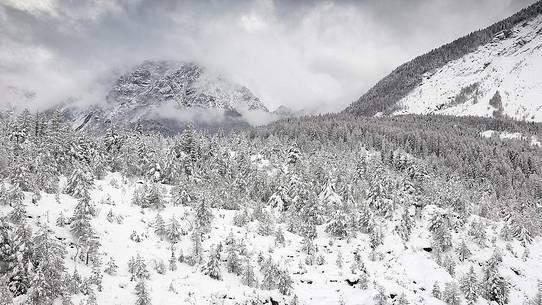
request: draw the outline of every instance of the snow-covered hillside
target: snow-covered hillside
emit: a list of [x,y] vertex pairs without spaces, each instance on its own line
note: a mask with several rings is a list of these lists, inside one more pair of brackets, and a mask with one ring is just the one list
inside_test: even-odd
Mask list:
[[542,81],[538,74],[542,69],[542,15],[517,25],[512,30],[498,33],[489,44],[480,46],[477,50],[447,64],[435,71],[426,73],[421,84],[411,91],[399,101],[393,114],[405,114],[409,113],[428,114],[472,115],[489,117],[503,115],[522,120],[535,121],[542,121]]
[[[103,274],[102,289],[95,292],[97,304],[138,304],[135,289],[136,284],[128,268],[130,259],[140,256],[150,272],[147,289],[153,304],[241,304],[254,299],[273,304],[388,304],[388,300],[398,304],[446,304],[435,297],[435,282],[444,293],[444,283],[457,283],[456,279],[467,275],[471,266],[477,274],[482,274],[485,262],[494,257],[494,247],[501,249],[500,273],[511,282],[509,304],[522,304],[536,293],[542,265],[542,241],[538,238],[525,249],[519,241],[505,242],[498,238],[504,224],[475,216],[469,218],[464,230],[452,232],[451,241],[456,245],[465,245],[468,250],[457,250],[460,260],[448,255],[442,257],[442,262],[435,261],[435,251],[429,227],[436,217],[451,217],[450,211],[428,205],[416,216],[409,241],[404,242],[395,230],[401,222],[402,209],[390,220],[377,224],[385,238],[377,249],[373,251],[371,235],[359,234],[354,238],[337,238],[326,233],[324,224],[317,227],[318,238],[314,241],[316,261],[309,261],[303,250],[302,237],[287,231],[283,223],[271,230],[284,235],[284,242],[279,241],[277,233],[263,234],[261,220],[249,220],[257,211],[251,208],[243,212],[212,208],[213,217],[210,234],[201,243],[203,260],[207,261],[214,246],[222,244],[222,250],[218,268],[221,280],[214,279],[207,275],[205,263],[192,265],[187,262],[194,250],[193,235],[197,205],[173,205],[170,185],[160,186],[165,206],[162,210],[146,209],[133,204],[134,191],[142,186],[140,180],[124,178],[117,172],[95,182],[91,195],[96,211],[91,223],[101,244],[98,255],[105,271],[112,261],[119,268],[113,274]],[[78,201],[71,196],[42,193],[39,199],[27,192],[24,202],[29,223],[33,229],[38,231],[45,226],[52,230],[54,236],[68,246],[68,252],[65,260],[69,274],[77,273],[84,279],[93,277],[93,267],[75,258],[79,252],[70,230],[69,223]],[[281,294],[278,289],[267,290],[263,288],[266,274],[258,271],[268,258],[291,273],[290,296]],[[248,258],[261,288],[250,287],[243,283],[245,276],[227,272],[232,247]],[[334,191],[332,183],[328,183],[319,196],[319,201],[339,205],[344,200]],[[178,240],[173,244],[168,236],[174,218],[177,224]],[[90,297],[80,292],[71,297],[75,304],[85,304]],[[166,233],[162,236],[157,234],[157,215],[164,220]],[[241,213],[248,213],[248,224],[237,226],[235,219]],[[253,158],[261,170],[269,170],[267,160]],[[0,206],[0,217],[10,215],[12,207]],[[15,298],[15,304],[23,301],[25,297]],[[475,304],[488,304],[482,298]],[[248,261],[240,261],[243,269]],[[67,223],[61,227],[59,219]],[[456,300],[465,300],[459,294]],[[298,303],[293,302],[294,293]],[[418,213],[413,209],[408,214]],[[378,303],[380,294],[383,301]]]

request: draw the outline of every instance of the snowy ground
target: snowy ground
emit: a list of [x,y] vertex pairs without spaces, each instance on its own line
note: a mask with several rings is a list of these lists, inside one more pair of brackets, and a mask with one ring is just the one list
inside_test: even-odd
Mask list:
[[[374,283],[385,287],[387,294],[394,295],[405,293],[411,304],[445,304],[430,296],[434,282],[444,283],[455,281],[453,277],[437,264],[427,249],[431,247],[430,235],[427,229],[427,220],[439,208],[428,205],[417,222],[410,241],[405,244],[393,231],[393,222],[382,224],[387,237],[378,252],[382,253],[382,260],[371,261],[368,235],[361,234],[349,241],[329,237],[320,225],[316,243],[325,260],[325,264],[308,266],[303,263],[305,255],[301,251],[301,237],[285,231],[286,247],[274,247],[274,236],[258,236],[255,221],[244,227],[233,226],[234,211],[214,210],[211,238],[204,241],[205,256],[211,244],[222,243],[231,231],[235,237],[244,239],[255,267],[258,253],[272,256],[273,260],[289,270],[292,275],[294,292],[303,304],[338,304],[342,300],[346,304],[372,304],[376,291]],[[127,266],[129,259],[139,253],[145,259],[152,278],[148,281],[153,304],[210,304],[212,299],[217,304],[233,304],[256,295],[263,299],[271,297],[282,304],[289,302],[292,297],[284,297],[277,291],[267,291],[250,288],[241,284],[239,277],[226,272],[223,266],[223,281],[214,280],[200,272],[200,267],[178,264],[178,269],[160,276],[153,268],[154,262],[162,260],[167,264],[171,251],[171,243],[158,239],[152,226],[157,212],[132,205],[131,201],[136,181],[130,181],[115,173],[107,176],[104,180],[96,181],[92,196],[98,207],[98,215],[93,221],[93,226],[100,236],[102,261],[106,262],[110,256],[114,258],[119,268],[117,276],[103,275],[104,289],[97,294],[99,304],[135,304],[136,298],[134,292],[135,282],[131,282]],[[542,241],[537,238],[529,248],[530,254],[526,261],[521,260],[524,249],[516,240],[507,250],[503,240],[497,239],[494,244],[501,249],[504,259],[499,271],[512,282],[510,304],[521,304],[536,293],[537,280],[541,278],[542,264]],[[61,212],[69,218],[77,201],[68,195],[60,195],[58,203],[53,194],[42,194],[42,198],[35,204],[30,203],[27,193],[27,213],[34,224],[47,222],[56,232],[57,237],[64,238],[67,244],[71,239],[68,227],[60,228],[54,224]],[[480,275],[482,263],[492,255],[492,247],[482,248],[472,242],[468,244],[474,255],[462,264],[456,259],[456,279],[472,265]],[[370,281],[367,291],[348,284],[347,280],[354,281],[359,277],[350,271],[354,251],[359,248],[363,251],[362,257],[368,271]],[[166,222],[174,214],[188,230],[192,207],[168,206],[160,212]],[[71,272],[75,266],[84,277],[90,274],[90,267],[71,259],[75,253],[75,247],[68,247],[69,254],[66,260]],[[186,256],[193,245],[188,234],[175,247],[177,252],[182,249]],[[500,224],[487,221],[488,240],[498,232]],[[106,216],[110,209],[117,216],[123,216],[123,224],[110,223]],[[454,245],[466,238],[466,232],[455,232],[453,236]],[[134,230],[143,238],[138,244],[129,238]],[[336,263],[339,251],[343,257],[343,267],[339,268]],[[77,294],[74,298],[75,305],[86,298]],[[7,213],[9,208],[0,206],[0,215]],[[477,304],[486,304],[481,298]],[[167,191],[171,186],[163,186]],[[169,290],[170,283],[174,291]]]

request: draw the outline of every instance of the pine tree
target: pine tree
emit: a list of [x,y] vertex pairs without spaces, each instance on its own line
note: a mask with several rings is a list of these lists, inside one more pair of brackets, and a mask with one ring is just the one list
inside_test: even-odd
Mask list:
[[414,221],[407,208],[405,208],[405,210],[401,218],[401,220],[400,224],[396,229],[397,232],[404,242],[409,241],[412,230],[414,226]]
[[209,258],[208,262],[204,268],[204,274],[205,274],[212,278],[216,280],[222,280],[221,270],[219,265],[220,261],[220,254],[216,247],[212,247],[211,249]]
[[33,249],[33,259],[37,266],[33,271],[33,276],[30,285],[31,288],[28,293],[28,299],[31,304],[52,304],[55,299],[60,296],[60,292],[65,291],[64,287],[65,283],[64,278],[66,267],[65,269],[64,260],[66,253],[65,247],[56,241],[51,235],[48,227],[43,227],[37,235],[32,239]]
[[460,305],[460,295],[458,289],[457,284],[453,282],[449,282],[451,283],[446,283],[445,286],[444,290],[442,294],[442,299],[446,304],[451,305]]
[[275,289],[277,284],[276,279],[277,281],[278,271],[276,265],[275,265],[272,260],[270,256],[263,264],[261,269],[263,276],[263,277],[261,285],[261,289],[266,290],[271,290]]
[[91,177],[89,169],[80,164],[78,164],[70,177],[69,176],[68,183],[66,189],[66,193],[76,198],[90,198],[89,191],[93,188],[94,184],[93,178]]
[[431,294],[434,298],[441,299],[442,297],[441,290],[438,282],[435,282],[433,286]]
[[177,270],[177,264],[176,266],[177,258],[175,257],[175,253],[176,252],[172,251],[169,261],[169,267],[170,271],[174,271]]
[[259,218],[258,233],[264,236],[268,236],[272,234],[274,232],[275,228],[275,221],[271,213],[266,209],[264,209],[261,214]]
[[136,305],[151,305],[151,300],[145,283],[143,279],[140,279],[137,284],[135,288],[137,297]]
[[252,288],[256,288],[257,286],[257,280],[254,271],[254,269],[250,262],[250,259],[247,258],[242,277],[242,284],[243,284]]
[[463,262],[471,256],[471,252],[468,247],[464,240],[463,239],[461,243],[459,246],[456,250],[458,257],[458,259],[462,262]]
[[337,267],[341,269],[343,266],[343,261],[342,252],[339,250],[337,254],[336,263]]
[[347,204],[340,201],[338,206],[334,207],[334,209],[331,209],[331,215],[330,219],[324,231],[336,237],[343,238],[348,236],[351,224],[351,218],[352,212],[348,208]]
[[101,269],[101,264],[99,259],[97,259],[93,261],[92,272],[92,274],[90,279],[92,283],[96,285],[98,291],[102,292],[103,287],[102,285],[103,277]]
[[388,303],[388,298],[385,291],[384,287],[380,286],[378,286],[377,289],[377,293],[374,297],[373,299],[375,303],[373,304],[378,305],[387,305]]
[[166,231],[167,237],[168,238],[170,242],[175,243],[179,242],[181,238],[182,235],[180,225],[177,219],[173,216],[172,216],[169,223]]
[[481,220],[479,221],[473,221],[470,228],[468,232],[469,235],[472,236],[473,241],[475,242],[482,247],[485,247],[486,245],[487,240],[486,231],[485,225],[483,224]]
[[98,305],[97,302],[97,300],[95,292],[91,289],[89,292],[88,297],[86,304],[87,305]]
[[499,274],[498,267],[502,259],[498,250],[495,250],[491,258],[486,262],[483,273],[482,283],[484,295],[485,298],[490,301],[494,301],[500,305],[508,303],[509,289],[509,283]]
[[81,292],[83,281],[79,273],[78,272],[77,268],[75,268],[73,273],[69,281],[68,280],[69,285],[68,290],[73,294],[77,294]]
[[165,225],[165,224],[163,219],[159,213],[157,213],[156,216],[154,226],[154,231],[159,237],[161,241],[166,234]]
[[199,228],[196,227],[192,232],[191,238],[193,246],[192,247],[192,252],[191,259],[194,265],[195,264],[200,264],[202,260],[202,251],[203,253],[202,246],[202,234]]
[[455,275],[455,263],[451,257],[450,255],[446,255],[443,260],[442,263],[442,265],[451,276],[454,277]]
[[62,227],[66,226],[67,222],[67,220],[64,215],[62,211],[61,211],[59,216],[56,221],[56,223],[58,227]]
[[114,275],[116,275],[118,268],[118,267],[115,262],[113,258],[111,256],[110,259],[107,264],[107,266],[105,270],[105,274],[106,273],[113,276]]
[[176,206],[186,206],[190,204],[195,200],[195,196],[191,194],[187,186],[187,184],[182,184],[184,185],[179,185],[175,187],[171,190],[172,200],[173,205]]
[[280,246],[279,245],[284,247],[286,243],[284,235],[284,233],[281,226],[279,226],[279,227],[275,234],[275,245],[278,246]]
[[233,273],[239,276],[242,272],[242,268],[240,260],[238,254],[238,249],[236,243],[231,243],[233,244],[228,245],[227,249],[226,268],[228,272]]
[[292,284],[293,282],[290,276],[287,271],[288,270],[280,270],[279,273],[277,287],[280,293],[284,295],[290,295],[292,290]]
[[519,240],[525,248],[528,244],[532,243],[532,236],[530,232],[526,227],[521,220],[517,220],[512,223],[512,227],[511,232],[513,237]]
[[370,238],[370,245],[371,249],[375,250],[377,247],[383,244],[384,237],[382,231],[382,230],[380,227],[373,229],[369,236]]
[[132,276],[131,277],[131,282],[135,279],[141,280],[144,279],[149,279],[150,275],[145,262],[143,258],[138,254],[137,254],[136,258],[132,257],[128,264],[129,270]]
[[206,232],[210,231],[211,227],[210,228],[213,217],[213,215],[211,210],[208,206],[204,199],[198,205],[195,212],[195,217],[196,227],[203,231],[201,232]]
[[466,300],[469,305],[476,303],[478,296],[479,287],[476,274],[472,266],[471,266],[467,274],[461,278],[460,283],[460,288],[464,295]]

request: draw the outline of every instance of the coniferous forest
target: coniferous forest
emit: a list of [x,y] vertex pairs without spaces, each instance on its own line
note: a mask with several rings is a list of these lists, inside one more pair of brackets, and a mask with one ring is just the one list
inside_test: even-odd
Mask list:
[[[1,167],[1,260],[2,280],[0,291],[1,304],[103,304],[106,297],[127,295],[117,304],[165,304],[162,293],[174,295],[180,303],[243,304],[309,304],[315,287],[340,287],[323,300],[338,303],[361,299],[376,304],[423,304],[441,301],[447,304],[474,304],[478,299],[505,305],[518,297],[537,305],[542,293],[536,286],[538,274],[520,267],[526,264],[538,265],[539,256],[529,254],[541,230],[542,162],[539,149],[523,139],[509,140],[481,137],[481,130],[509,130],[539,136],[540,124],[503,120],[430,116],[408,116],[383,119],[355,118],[348,115],[329,115],[280,121],[264,127],[235,130],[197,130],[188,125],[179,136],[169,137],[146,131],[140,124],[130,128],[112,128],[100,136],[76,132],[57,112],[47,117],[24,111],[20,115],[2,118],[0,131]],[[237,287],[205,293],[191,288],[217,282]],[[425,271],[407,269],[413,262],[423,263],[433,276],[421,276]],[[190,285],[180,283],[182,277],[190,277]]]
[[542,0],[339,1],[335,0],[167,1],[32,1],[0,0],[0,305],[506,305],[542,305],[542,16]]

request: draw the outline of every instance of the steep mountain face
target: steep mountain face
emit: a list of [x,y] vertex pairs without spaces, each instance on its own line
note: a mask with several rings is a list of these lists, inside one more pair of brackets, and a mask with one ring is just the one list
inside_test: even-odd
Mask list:
[[266,107],[248,88],[234,83],[219,75],[213,73],[194,63],[171,61],[146,61],[141,64],[119,78],[107,95],[105,104],[86,109],[66,108],[66,116],[78,122],[80,127],[101,128],[108,124],[127,125],[136,122],[144,122],[157,128],[175,129],[179,122],[192,121],[199,125],[234,125],[246,123],[243,119],[243,115],[252,112],[269,112]]
[[542,70],[542,2],[538,2],[514,15],[483,30],[477,31],[419,57],[399,67],[379,82],[357,101],[344,111],[360,115],[388,115],[414,113],[419,114],[439,114],[493,116],[507,116],[519,119],[542,121],[542,83],[536,78],[536,72]]

